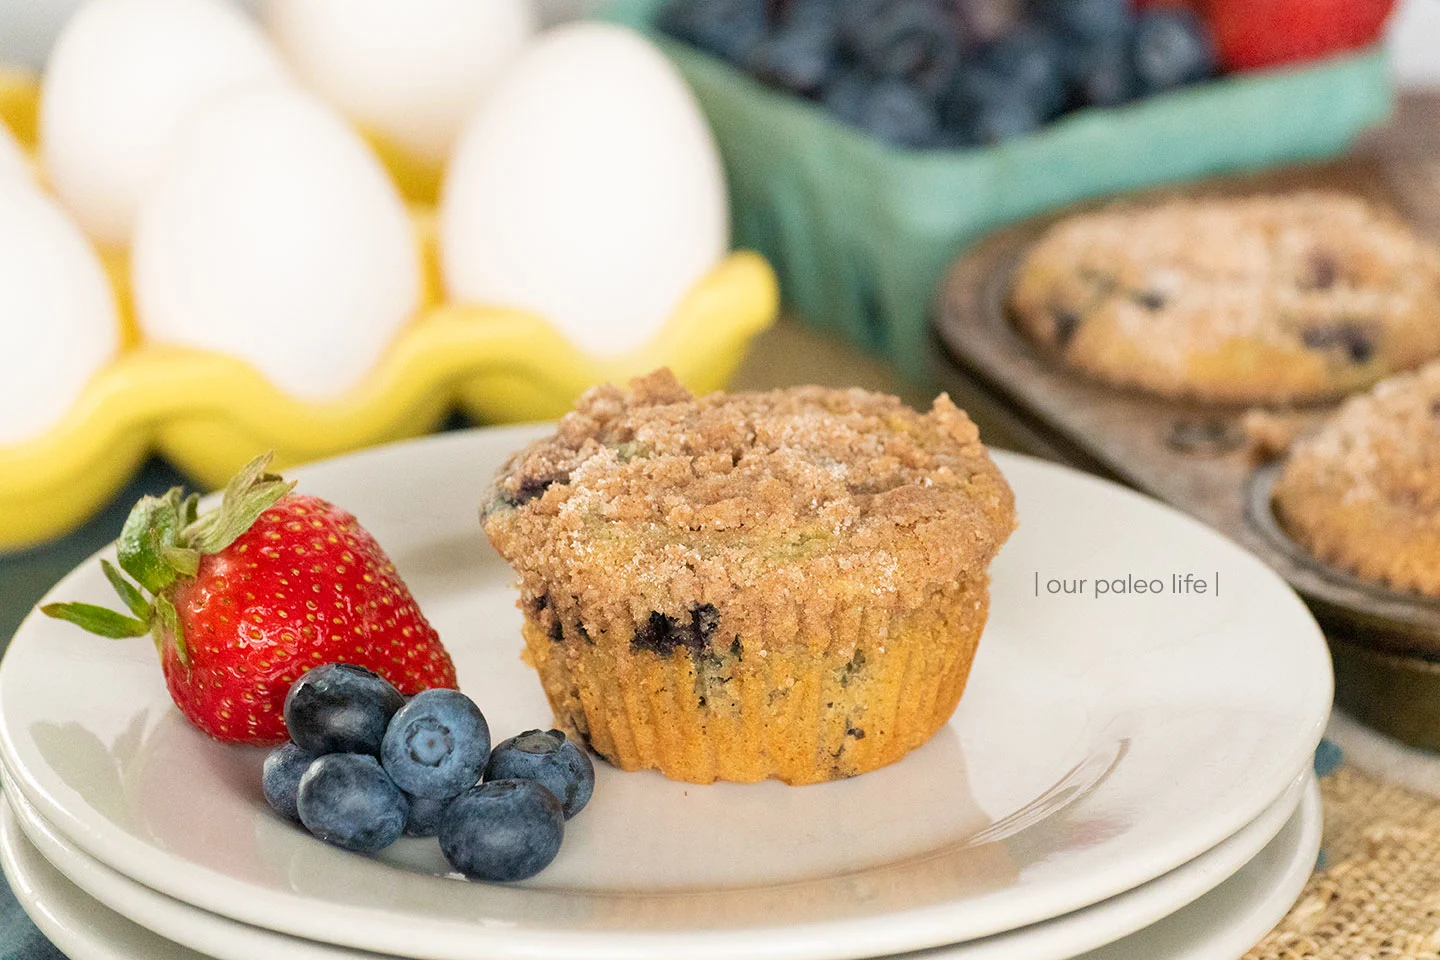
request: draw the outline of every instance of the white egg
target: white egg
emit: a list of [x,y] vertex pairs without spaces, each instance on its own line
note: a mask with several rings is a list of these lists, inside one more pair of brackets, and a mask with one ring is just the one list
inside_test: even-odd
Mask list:
[[216,102],[182,131],[172,161],[140,209],[134,239],[131,270],[138,321],[146,338],[216,351],[247,360],[290,395],[311,399],[331,398],[355,384],[377,361],[419,305],[423,291],[420,255],[413,223],[393,183],[361,139],[336,112],[297,89],[269,88],[236,94]]
[[444,277],[451,299],[523,307],[548,319],[581,348],[596,354],[620,354],[644,343],[666,322],[688,290],[724,256],[728,243],[728,216],[723,172],[714,141],[687,86],[660,52],[637,34],[619,27],[585,22],[553,30],[515,65],[468,125],[449,168],[443,190],[440,225]]
[[89,0],[65,25],[44,73],[41,109],[41,158],[55,190],[90,235],[105,245],[128,242],[137,207],[167,156],[174,136],[184,120],[215,96],[250,84],[284,82],[286,74],[279,56],[257,25],[225,0]]
[[27,155],[17,139],[4,122],[0,120],[0,181],[17,179],[25,183],[33,182],[33,174]]
[[93,375],[113,357],[119,347],[120,327],[112,288],[104,269],[83,233],[57,203],[23,181],[0,179],[0,335],[5,346],[0,352],[0,445],[8,445],[39,437],[63,417]]
[[357,122],[420,158],[444,160],[465,120],[536,30],[530,0],[355,0],[268,0],[263,12],[273,37],[287,56],[297,75],[311,88]]

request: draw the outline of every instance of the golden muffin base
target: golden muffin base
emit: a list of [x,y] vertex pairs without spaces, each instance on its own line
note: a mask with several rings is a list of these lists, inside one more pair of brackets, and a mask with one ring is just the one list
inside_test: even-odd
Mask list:
[[697,653],[681,647],[665,654],[632,648],[636,623],[612,624],[601,630],[603,641],[591,642],[596,628],[542,623],[528,613],[523,629],[527,662],[536,668],[559,725],[623,771],[653,769],[675,780],[707,785],[717,780],[752,782],[775,778],[796,786],[858,775],[895,762],[933,736],[951,717],[964,690],[988,612],[988,578],[949,588],[912,613],[896,618],[881,610],[851,610],[837,616],[826,648],[818,651],[790,636],[749,637]]

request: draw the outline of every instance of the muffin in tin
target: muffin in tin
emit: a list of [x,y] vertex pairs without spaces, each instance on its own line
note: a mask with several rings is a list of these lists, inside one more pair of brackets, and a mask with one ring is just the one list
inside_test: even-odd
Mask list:
[[1274,510],[1283,528],[1317,558],[1366,579],[1440,598],[1440,366],[1438,362],[1411,374],[1390,378],[1368,394],[1348,400],[1329,421],[1295,443],[1276,483],[1273,496]]
[[674,779],[699,783],[777,779],[800,785],[851,776],[894,762],[929,738],[949,719],[964,689],[988,609],[988,566],[1016,524],[1012,492],[982,446],[975,425],[943,395],[923,416],[890,396],[812,387],[694,398],[666,370],[620,388],[606,384],[585,394],[552,435],[515,454],[501,471],[481,512],[490,541],[518,572],[527,660],[536,668],[558,723],[623,770],[653,768]]
[[1236,198],[1178,199],[1147,206],[1116,206],[1070,217],[1053,226],[1026,254],[1016,276],[1010,304],[1020,327],[1038,343],[1057,352],[1066,365],[1100,381],[1164,396],[1216,402],[1263,403],[1315,400],[1347,394],[1440,356],[1440,252],[1394,216],[1359,198],[1332,191]]

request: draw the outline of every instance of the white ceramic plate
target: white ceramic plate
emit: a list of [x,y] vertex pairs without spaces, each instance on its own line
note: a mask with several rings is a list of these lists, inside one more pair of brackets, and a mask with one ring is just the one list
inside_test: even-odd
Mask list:
[[[1236,960],[1283,918],[1309,878],[1320,844],[1322,820],[1318,788],[1311,780],[1298,810],[1272,842],[1238,873],[1206,896],[1143,931],[1084,955],[1077,960]],[[50,865],[26,839],[7,805],[0,800],[0,863],[22,905],[42,930],[74,960],[204,960],[204,956],[160,937],[91,899]],[[910,955],[906,960],[950,960],[956,947]],[[284,954],[268,952],[243,955],[246,959],[289,960]],[[340,951],[336,957],[376,957],[364,953]]]
[[[37,615],[26,619],[0,667],[0,753],[39,812],[85,853],[147,886],[215,913],[310,939],[436,960],[765,956],[791,960],[872,956],[980,938],[1058,916],[1135,888],[1214,847],[1264,811],[1307,760],[1321,735],[1333,692],[1329,660],[1319,629],[1295,595],[1259,561],[1193,520],[1116,486],[1026,457],[997,457],[1016,491],[1022,526],[995,564],[991,620],[965,698],[948,727],[900,764],[853,780],[797,789],[776,783],[698,787],[602,767],[591,807],[568,826],[565,847],[549,870],[521,886],[478,886],[451,879],[435,844],[403,842],[376,860],[321,845],[268,813],[258,791],[260,752],[220,747],[191,729],[170,704],[148,640],[106,642]],[[384,544],[457,660],[462,686],[481,703],[498,737],[549,722],[537,680],[524,668],[508,568],[488,549],[475,519],[480,492],[504,457],[537,431],[514,428],[445,436],[353,455],[299,472],[302,488],[351,508]],[[1167,578],[1176,573],[1220,579],[1219,596],[1050,596],[1048,579]],[[56,587],[53,597],[104,602],[109,589],[92,558]]]
[[1313,872],[1321,846],[1323,822],[1318,783],[1312,782],[1298,814],[1259,857],[1228,881],[1188,907],[1127,938],[1079,957],[1074,960],[1238,960],[1275,928],[1296,903]]
[[[1314,776],[1307,770],[1262,816],[1201,857],[1136,889],[1091,907],[1015,931],[925,952],[926,960],[1064,960],[1078,952],[1113,942],[1179,910],[1222,883],[1260,854],[1295,814]],[[380,955],[297,938],[230,920],[169,898],[124,877],[72,847],[7,782],[5,798],[24,836],[63,876],[96,901],[168,939],[222,960],[382,960]]]
[[46,861],[40,853],[26,841],[7,804],[0,797],[0,866],[17,900],[41,932],[72,960],[207,960],[202,955],[169,942],[87,897]]

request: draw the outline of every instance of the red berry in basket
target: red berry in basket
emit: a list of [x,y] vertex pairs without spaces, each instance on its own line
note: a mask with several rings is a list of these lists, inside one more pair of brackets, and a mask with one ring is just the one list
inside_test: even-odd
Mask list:
[[1378,39],[1396,0],[1206,0],[1205,11],[1213,31],[1221,64],[1226,70],[1247,70],[1307,61],[1369,45]]
[[365,667],[389,681],[404,694],[457,685],[453,663],[379,544],[349,513],[317,497],[290,493],[293,484],[265,471],[269,457],[252,462],[231,481],[217,510],[198,516],[195,497],[175,488],[161,498],[144,497],[128,517],[117,545],[120,566],[134,584],[105,560],[101,565],[132,616],[84,603],[49,604],[42,611],[108,638],[153,635],[172,700],[196,727],[221,742],[270,746],[288,739],[282,708],[291,684],[306,671],[326,663],[343,662]]

